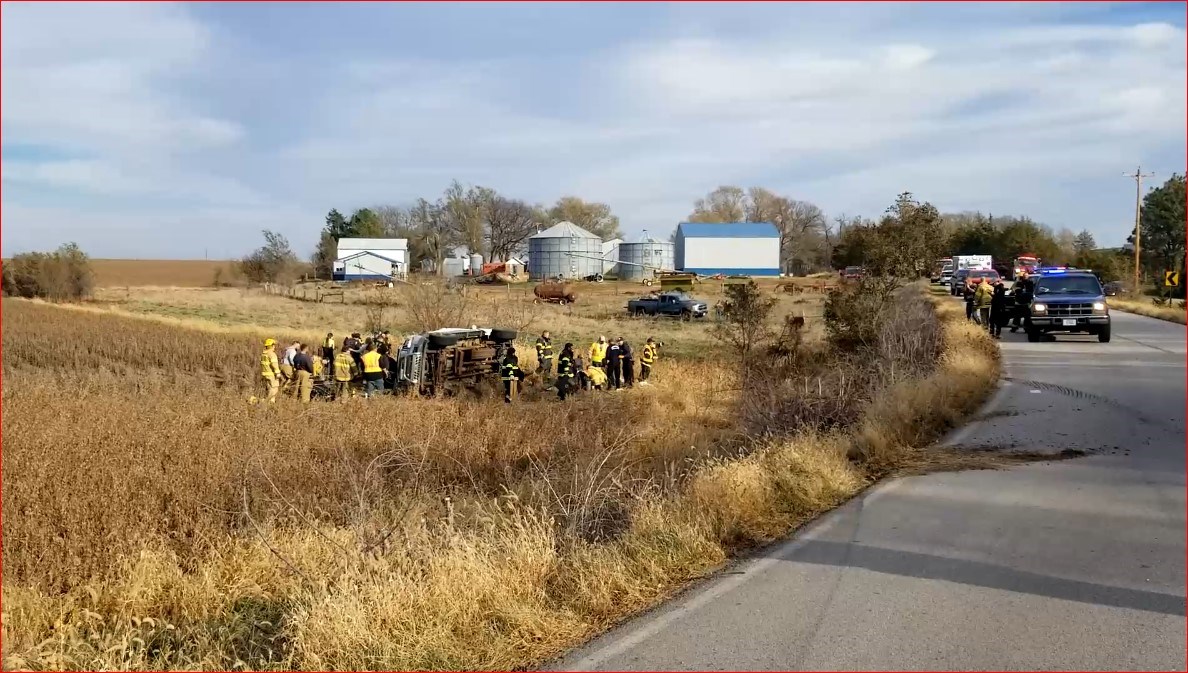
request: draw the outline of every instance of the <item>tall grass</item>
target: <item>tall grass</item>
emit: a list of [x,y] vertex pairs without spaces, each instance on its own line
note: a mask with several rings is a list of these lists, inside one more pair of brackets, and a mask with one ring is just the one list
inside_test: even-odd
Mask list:
[[1122,311],[1182,324],[1188,323],[1188,311],[1181,301],[1174,300],[1167,304],[1155,304],[1152,299],[1141,300],[1116,297],[1110,297],[1107,302],[1111,309]]
[[[980,401],[997,375],[996,349],[951,306],[930,308],[910,292],[902,298],[905,333],[934,337],[889,340],[865,362],[850,362],[813,340],[770,364],[799,378],[769,378],[754,391],[759,404],[736,391],[735,368],[714,359],[660,361],[655,388],[614,395],[582,395],[565,404],[531,389],[522,401],[377,399],[351,404],[248,406],[242,392],[211,383],[250,368],[256,344],[243,335],[202,333],[114,316],[5,302],[4,370],[3,656],[5,668],[95,668],[510,669],[541,662],[704,575],[741,550],[772,540],[852,495],[880,476],[927,457],[921,448]],[[64,363],[45,354],[52,328],[87,334]],[[177,381],[139,382],[176,357],[192,363]],[[799,401],[764,421],[763,406],[792,397]],[[842,368],[862,374],[841,380]]]

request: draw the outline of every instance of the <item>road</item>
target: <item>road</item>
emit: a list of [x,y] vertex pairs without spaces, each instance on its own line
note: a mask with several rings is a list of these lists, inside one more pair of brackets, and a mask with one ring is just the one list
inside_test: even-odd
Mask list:
[[1028,344],[1023,334],[1003,334],[1004,382],[979,419],[946,440],[957,447],[1087,451],[1086,457],[995,470],[936,474],[888,481],[819,520],[788,541],[774,546],[547,667],[568,670],[1185,670],[1185,445],[1185,327],[1115,312],[1113,342],[1101,345],[1094,337],[1061,337],[1055,342]]

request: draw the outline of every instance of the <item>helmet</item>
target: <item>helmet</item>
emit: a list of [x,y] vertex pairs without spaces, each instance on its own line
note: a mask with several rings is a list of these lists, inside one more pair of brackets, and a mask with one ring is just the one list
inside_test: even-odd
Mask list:
[[264,340],[264,347],[270,347],[275,346],[276,342],[273,338],[268,338]]

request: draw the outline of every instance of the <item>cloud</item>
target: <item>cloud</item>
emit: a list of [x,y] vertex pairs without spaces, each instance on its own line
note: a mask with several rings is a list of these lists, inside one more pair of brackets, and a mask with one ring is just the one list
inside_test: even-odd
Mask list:
[[[4,158],[4,246],[52,247],[54,236],[80,239],[116,254],[141,255],[139,245],[183,257],[217,233],[238,255],[257,244],[261,227],[283,230],[299,250],[312,246],[325,211],[435,197],[454,178],[543,203],[569,193],[610,203],[629,232],[665,233],[688,214],[694,200],[720,184],[759,185],[817,203],[831,213],[876,215],[902,190],[948,208],[1024,213],[1057,226],[1088,227],[1102,243],[1123,240],[1131,207],[1120,172],[1138,163],[1165,173],[1183,169],[1186,44],[1182,20],[1108,4],[870,5],[857,16],[830,5],[764,5],[568,6],[517,15],[522,33],[554,36],[579,22],[601,26],[598,42],[553,39],[509,44],[487,25],[492,16],[398,6],[341,14],[314,6],[279,18],[252,5],[82,4],[76,6],[3,4],[3,130],[5,142],[24,149]],[[440,34],[412,30],[400,41],[370,39],[380,25],[426,25],[435,15],[450,29]]]

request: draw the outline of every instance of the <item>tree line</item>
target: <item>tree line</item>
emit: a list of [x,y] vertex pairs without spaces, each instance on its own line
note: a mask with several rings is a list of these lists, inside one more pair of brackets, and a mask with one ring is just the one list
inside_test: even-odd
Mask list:
[[[504,260],[522,249],[531,235],[559,221],[570,221],[606,240],[622,236],[619,220],[608,205],[566,195],[549,207],[502,195],[487,186],[464,186],[456,180],[435,200],[420,198],[406,206],[381,205],[354,210],[349,217],[334,208],[327,215],[311,264],[318,277],[328,277],[337,252],[337,240],[346,237],[373,238],[394,237],[409,240],[410,263],[417,269],[425,259],[440,265],[450,249],[461,245],[492,260]],[[724,184],[694,202],[688,222],[771,222],[780,231],[782,272],[802,275],[854,265],[879,266],[881,237],[872,232],[885,224],[888,213],[878,220],[840,215],[830,221],[819,206],[761,187],[742,188]],[[1132,257],[1121,249],[1100,249],[1089,230],[1074,233],[1067,228],[1057,231],[1024,215],[995,215],[978,212],[938,213],[932,204],[916,202],[908,192],[896,199],[895,217],[923,217],[928,220],[936,255],[989,254],[1004,268],[1019,254],[1032,253],[1051,264],[1071,264],[1096,270],[1108,279],[1124,278],[1133,271]],[[1177,174],[1145,196],[1141,221],[1144,271],[1150,275],[1162,269],[1183,268],[1185,251],[1184,176]],[[280,269],[292,269],[299,261],[282,235],[266,231],[266,245],[244,259],[241,269],[248,280],[277,280]]]

